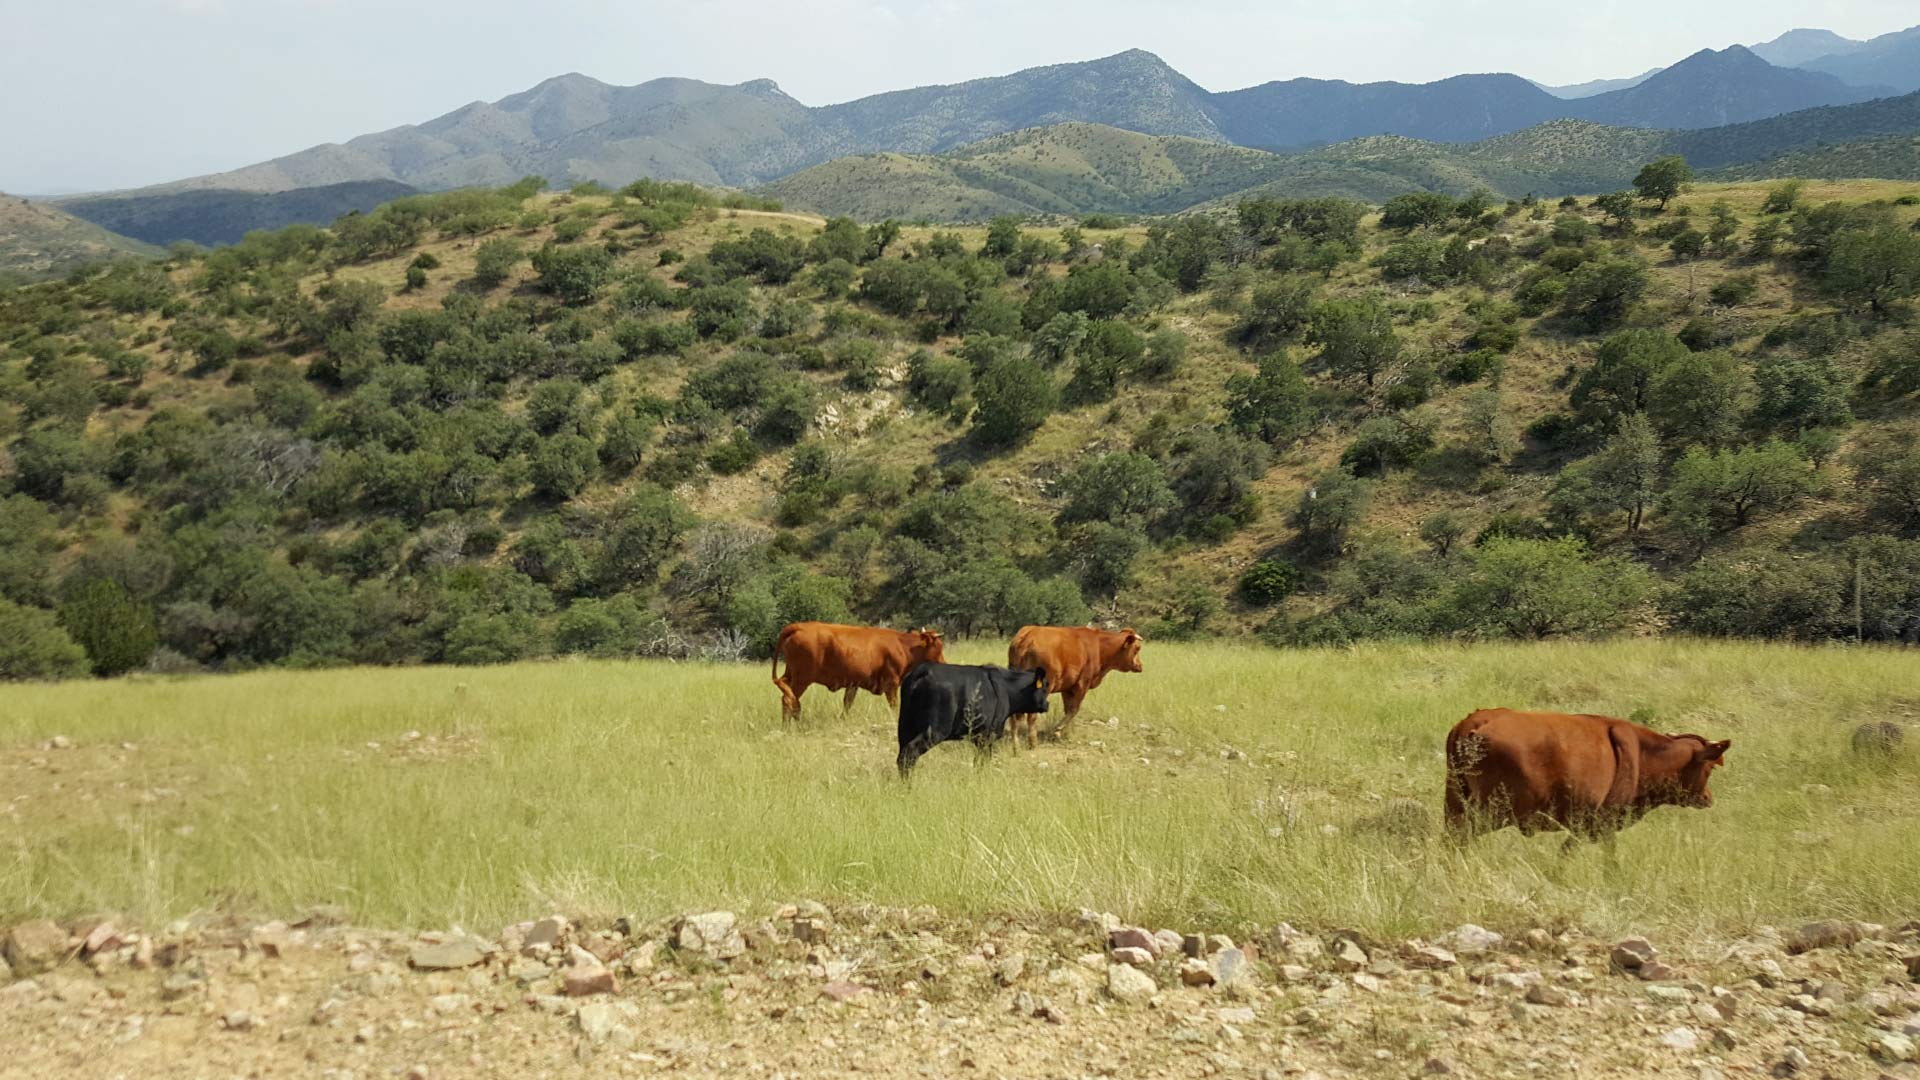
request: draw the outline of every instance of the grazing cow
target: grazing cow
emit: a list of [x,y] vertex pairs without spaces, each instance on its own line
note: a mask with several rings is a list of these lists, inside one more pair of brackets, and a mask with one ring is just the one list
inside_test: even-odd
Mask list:
[[904,779],[918,759],[934,746],[946,741],[971,740],[980,754],[985,754],[1004,733],[1010,716],[1047,708],[1048,682],[1045,671],[926,663],[915,668],[902,683],[897,733],[899,772]]
[[[832,691],[845,691],[843,714],[851,708],[859,690],[885,696],[890,707],[897,704],[901,679],[919,664],[943,660],[944,644],[940,633],[924,629],[909,632],[812,622],[790,624],[781,630],[773,654],[773,681],[782,693],[783,721],[800,719],[801,697],[810,686],[821,685]],[[783,657],[788,667],[784,679],[779,671]]]
[[1578,837],[1612,842],[1613,834],[1660,805],[1709,808],[1714,800],[1707,784],[1713,769],[1722,763],[1731,741],[1712,742],[1693,734],[1667,735],[1612,717],[1492,709],[1473,712],[1450,731],[1446,742],[1447,774],[1444,811],[1450,831],[1460,838],[1513,825],[1528,835],[1541,830],[1570,831],[1569,848]]
[[[1110,632],[1087,628],[1028,626],[1018,632],[1009,648],[1009,668],[1045,670],[1049,691],[1064,696],[1064,718],[1050,731],[1050,737],[1062,737],[1077,714],[1088,692],[1099,686],[1109,671],[1143,672],[1140,656],[1142,637],[1132,629]],[[1038,712],[1015,718],[1014,733],[1017,740],[1021,720],[1025,721],[1027,746],[1035,746],[1035,727],[1047,710],[1044,706]]]

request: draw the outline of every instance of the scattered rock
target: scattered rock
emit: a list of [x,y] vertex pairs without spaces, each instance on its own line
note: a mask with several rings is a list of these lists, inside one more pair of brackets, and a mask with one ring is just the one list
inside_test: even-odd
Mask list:
[[863,994],[869,992],[869,988],[863,985],[844,981],[834,981],[824,985],[821,990],[821,995],[833,1001],[843,1003],[850,1001]]
[[1208,965],[1214,984],[1223,987],[1231,987],[1238,986],[1249,978],[1250,969],[1245,952],[1237,948],[1226,948],[1216,951],[1209,961]]
[[1413,967],[1431,969],[1446,969],[1457,965],[1458,961],[1456,956],[1451,950],[1435,945],[1428,945],[1414,948],[1408,961]]
[[1657,984],[1646,987],[1646,995],[1657,1002],[1668,1004],[1691,1004],[1695,999],[1693,992],[1682,986]]
[[1202,987],[1215,985],[1216,979],[1209,964],[1202,960],[1190,958],[1183,962],[1180,971],[1180,977],[1183,984],[1192,987]]
[[1775,1063],[1771,1070],[1772,1075],[1776,1077],[1790,1077],[1798,1075],[1810,1067],[1811,1062],[1806,1054],[1798,1047],[1789,1046],[1785,1051],[1781,1059]]
[[718,911],[702,914],[685,916],[677,923],[674,932],[674,946],[684,951],[698,952],[719,960],[730,960],[743,954],[746,948],[744,940],[737,929],[737,918],[733,912]]
[[616,1050],[629,1050],[638,1042],[635,1033],[623,1020],[638,1019],[638,1008],[630,1003],[596,1002],[581,1005],[575,1014],[576,1024],[589,1043],[596,1047],[606,1046]]
[[1000,986],[1011,986],[1018,982],[1025,973],[1026,963],[1024,955],[1019,953],[1013,953],[1001,959],[994,967],[994,979]]
[[1913,1040],[1905,1036],[1888,1032],[1874,1032],[1869,1040],[1869,1050],[1873,1057],[1881,1061],[1891,1063],[1902,1063],[1916,1059],[1916,1046]]
[[1725,1028],[1720,1028],[1714,1034],[1711,1045],[1716,1049],[1723,1051],[1731,1051],[1738,1048],[1741,1042],[1732,1030]]
[[463,937],[443,942],[416,946],[409,955],[409,964],[417,970],[451,970],[471,967],[484,963],[488,956],[478,943]]
[[45,750],[65,750],[73,748],[74,744],[70,738],[63,735],[54,735],[41,746]]
[[1538,983],[1528,989],[1525,999],[1528,1003],[1549,1007],[1562,1008],[1571,1007],[1580,1003],[1578,996],[1572,992],[1559,987],[1544,983]]
[[1644,938],[1629,938],[1616,943],[1611,952],[1611,960],[1614,965],[1625,971],[1637,972],[1645,965],[1657,959],[1658,953],[1654,946]]
[[1246,1025],[1254,1023],[1257,1019],[1257,1015],[1254,1009],[1246,1007],[1231,1007],[1217,1010],[1216,1015],[1220,1022],[1227,1024]]
[[121,935],[111,922],[102,922],[86,933],[82,947],[82,953],[89,956],[116,948],[122,943]]
[[1489,952],[1500,946],[1505,940],[1502,935],[1472,924],[1465,924],[1441,938],[1441,943],[1458,955],[1477,955]]
[[1138,1005],[1146,1003],[1159,991],[1157,985],[1151,977],[1134,967],[1122,964],[1110,964],[1107,970],[1107,990],[1112,997],[1124,1003]]
[[50,920],[37,920],[15,926],[0,944],[0,956],[11,968],[15,978],[28,978],[49,971],[66,960],[71,953],[67,932]]
[[1144,948],[1130,947],[1121,947],[1112,950],[1111,957],[1114,962],[1136,967],[1149,966],[1154,962],[1154,955]]
[[1672,967],[1661,961],[1653,960],[1642,964],[1634,973],[1644,981],[1653,982],[1670,981],[1678,977],[1678,972]]
[[1854,730],[1851,739],[1852,749],[1856,754],[1889,755],[1898,751],[1904,740],[1904,731],[1900,725],[1892,721],[1865,722]]
[[1680,1027],[1671,1030],[1662,1035],[1660,1041],[1663,1046],[1682,1052],[1691,1052],[1697,1049],[1700,1041],[1697,1032],[1690,1028]]
[[1154,939],[1159,946],[1156,955],[1165,955],[1178,954],[1183,950],[1184,936],[1172,930],[1163,929],[1154,933]]
[[1867,924],[1843,920],[1826,920],[1805,925],[1795,932],[1788,941],[1788,952],[1796,954],[1827,948],[1844,948],[1873,935]]
[[237,1032],[246,1032],[254,1030],[258,1024],[257,1018],[247,1011],[234,1011],[226,1014],[222,1017],[222,1025],[225,1030]]
[[567,969],[563,978],[563,990],[568,997],[580,997],[617,992],[617,981],[612,971],[602,966],[595,965],[590,967],[578,966]]
[[1920,981],[1920,953],[1904,957],[1903,963],[1910,978],[1916,981]]
[[546,979],[551,973],[551,969],[544,963],[528,958],[514,962],[508,969],[508,976],[521,986],[528,986]]
[[1110,950],[1135,949],[1145,951],[1153,958],[1157,958],[1161,952],[1163,944],[1150,932],[1138,927],[1120,927],[1108,932],[1108,945]]
[[1331,953],[1331,962],[1336,971],[1351,972],[1364,970],[1370,962],[1366,952],[1350,938],[1341,938],[1333,946]]
[[570,930],[569,921],[561,916],[555,915],[536,921],[528,930],[522,942],[520,951],[526,956],[540,956],[561,948],[561,938]]

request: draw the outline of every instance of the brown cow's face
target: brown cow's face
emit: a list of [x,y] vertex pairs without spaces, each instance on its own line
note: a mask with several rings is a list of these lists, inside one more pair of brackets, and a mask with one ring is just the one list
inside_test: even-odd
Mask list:
[[1713,796],[1709,787],[1710,776],[1715,768],[1724,763],[1724,756],[1731,744],[1730,740],[1713,743],[1700,740],[1695,747],[1693,757],[1682,769],[1678,777],[1681,805],[1694,808],[1710,808],[1713,804]]
[[1137,632],[1131,629],[1122,630],[1123,639],[1118,662],[1119,669],[1126,672],[1139,673],[1144,671],[1141,659],[1141,648],[1143,640]]
[[925,662],[944,663],[944,643],[942,635],[938,632],[926,629],[918,630],[919,642],[916,650]]

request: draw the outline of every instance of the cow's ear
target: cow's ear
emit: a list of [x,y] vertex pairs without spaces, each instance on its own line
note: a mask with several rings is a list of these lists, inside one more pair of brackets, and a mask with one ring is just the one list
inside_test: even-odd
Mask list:
[[1707,761],[1721,761],[1731,745],[1731,740],[1726,740],[1715,743],[1708,743],[1702,751],[1701,759]]
[[1126,628],[1121,631],[1128,643],[1140,641],[1141,637],[1135,629],[1131,628]]

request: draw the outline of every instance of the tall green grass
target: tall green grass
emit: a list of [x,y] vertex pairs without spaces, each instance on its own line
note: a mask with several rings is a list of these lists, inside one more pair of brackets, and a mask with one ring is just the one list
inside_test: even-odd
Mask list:
[[[109,909],[152,921],[214,906],[270,915],[336,902],[367,924],[491,926],[555,909],[586,915],[644,914],[804,899],[935,906],[960,914],[1050,915],[1090,906],[1154,924],[1225,927],[1279,921],[1409,935],[1463,923],[1714,932],[1815,917],[1910,918],[1920,890],[1920,746],[1887,762],[1857,759],[1848,738],[1859,721],[1900,717],[1920,703],[1913,653],[1637,641],[1596,645],[1374,647],[1302,652],[1150,644],[1143,675],[1114,674],[1094,695],[1068,743],[976,762],[964,746],[937,747],[906,786],[893,777],[892,715],[871,697],[843,719],[837,699],[814,690],[801,726],[784,729],[764,665],[553,663],[486,669],[361,670],[7,687],[0,723],[0,919]],[[1394,799],[1418,799],[1437,820],[1444,732],[1472,708],[1499,705],[1637,714],[1655,727],[1734,739],[1712,811],[1660,810],[1622,836],[1615,859],[1596,848],[1560,855],[1561,838],[1499,834],[1459,851],[1433,835],[1374,831],[1366,821]],[[993,658],[997,645],[956,649],[969,661]],[[55,733],[76,740],[72,750],[38,750]]]

